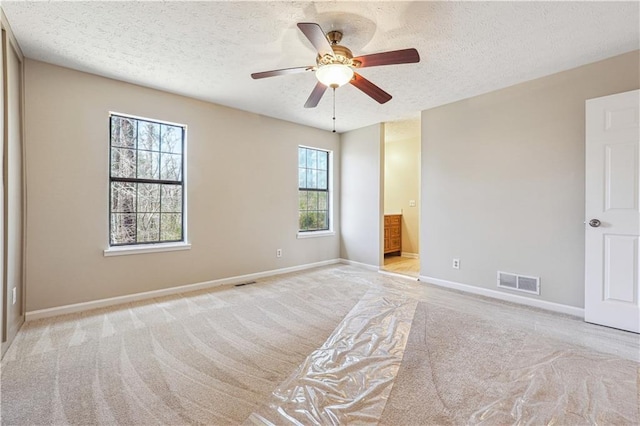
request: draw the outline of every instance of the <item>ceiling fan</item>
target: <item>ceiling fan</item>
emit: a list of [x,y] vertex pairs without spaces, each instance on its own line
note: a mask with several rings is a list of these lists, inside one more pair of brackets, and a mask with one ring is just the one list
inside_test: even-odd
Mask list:
[[301,73],[309,71],[315,71],[318,82],[303,107],[308,108],[316,107],[328,87],[336,88],[348,83],[356,87],[381,104],[388,102],[392,96],[353,70],[357,69],[376,66],[419,62],[420,58],[416,49],[412,48],[353,57],[351,50],[344,46],[338,44],[342,38],[342,31],[331,31],[325,35],[321,27],[315,23],[297,23],[298,27],[316,49],[318,53],[315,65],[282,69],[250,74],[253,79],[258,79],[282,75]]

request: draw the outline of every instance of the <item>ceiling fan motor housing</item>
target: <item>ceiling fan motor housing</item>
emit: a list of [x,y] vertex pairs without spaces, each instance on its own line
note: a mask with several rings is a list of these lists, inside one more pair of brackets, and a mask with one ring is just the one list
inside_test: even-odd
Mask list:
[[331,45],[334,55],[326,55],[317,57],[317,65],[320,66],[331,64],[341,64],[349,66],[353,66],[353,56],[351,51],[347,48],[343,46],[339,45]]
[[322,66],[332,64],[340,64],[352,67],[355,66],[351,50],[344,46],[338,44],[342,38],[342,33],[339,31],[330,31],[327,35],[328,40],[331,42],[331,46],[334,56],[327,54],[323,56],[318,55],[316,62],[319,67]]

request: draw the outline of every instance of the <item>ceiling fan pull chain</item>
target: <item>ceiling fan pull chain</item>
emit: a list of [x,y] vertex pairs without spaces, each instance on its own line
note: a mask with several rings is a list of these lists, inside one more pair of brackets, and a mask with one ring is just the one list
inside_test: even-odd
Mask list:
[[335,133],[336,132],[335,127],[336,114],[335,113],[335,87],[333,87],[333,133]]

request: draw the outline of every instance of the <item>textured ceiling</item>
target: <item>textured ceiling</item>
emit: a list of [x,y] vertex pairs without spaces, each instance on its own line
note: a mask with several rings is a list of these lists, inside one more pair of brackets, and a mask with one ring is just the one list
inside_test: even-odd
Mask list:
[[599,60],[639,48],[639,2],[233,2],[20,2],[2,1],[2,5],[22,49],[27,57],[323,129],[332,129],[332,95],[328,90],[316,109],[306,109],[302,106],[315,84],[313,72],[255,80],[249,78],[252,72],[314,64],[316,52],[296,27],[296,22],[318,22],[325,31],[337,29],[344,31],[343,43],[358,55],[415,47],[421,56],[421,63],[361,69],[360,73],[394,96],[390,102],[381,106],[351,85],[336,89],[337,130],[341,132],[376,123],[417,117],[419,111]]

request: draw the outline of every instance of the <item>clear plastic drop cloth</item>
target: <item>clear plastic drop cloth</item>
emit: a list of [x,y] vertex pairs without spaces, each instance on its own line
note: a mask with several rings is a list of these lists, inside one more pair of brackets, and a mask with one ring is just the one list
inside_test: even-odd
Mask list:
[[310,354],[298,370],[276,389],[267,403],[248,418],[246,424],[274,425],[285,424],[308,425],[333,425],[350,423],[365,424],[376,424],[381,415],[402,359],[417,301],[400,294],[394,294],[381,290],[370,290],[352,309],[321,347]]
[[[640,403],[638,391],[638,367],[629,361],[589,354],[577,348],[568,348],[560,351],[540,351],[541,356],[526,365],[516,360],[513,367],[506,369],[492,381],[490,394],[494,399],[474,412],[469,418],[468,425],[491,425],[508,423],[521,425],[529,424],[566,425],[570,424],[611,425],[640,425]],[[532,347],[528,350],[536,350]]]
[[[381,425],[463,425],[640,425],[638,383],[639,363],[545,336],[525,328],[495,320],[490,309],[483,315],[462,312],[421,301],[416,309],[402,364],[394,381],[393,388],[380,421]],[[557,321],[557,326],[563,326],[562,321]]]
[[302,365],[272,393],[270,399],[250,416],[245,423],[253,425],[326,425],[349,424],[411,425],[527,425],[640,424],[640,366],[638,362],[640,341],[627,333],[586,324],[580,319],[526,307],[440,289],[412,281],[380,275],[358,277],[369,281],[372,287],[347,315],[321,347],[310,354]]

